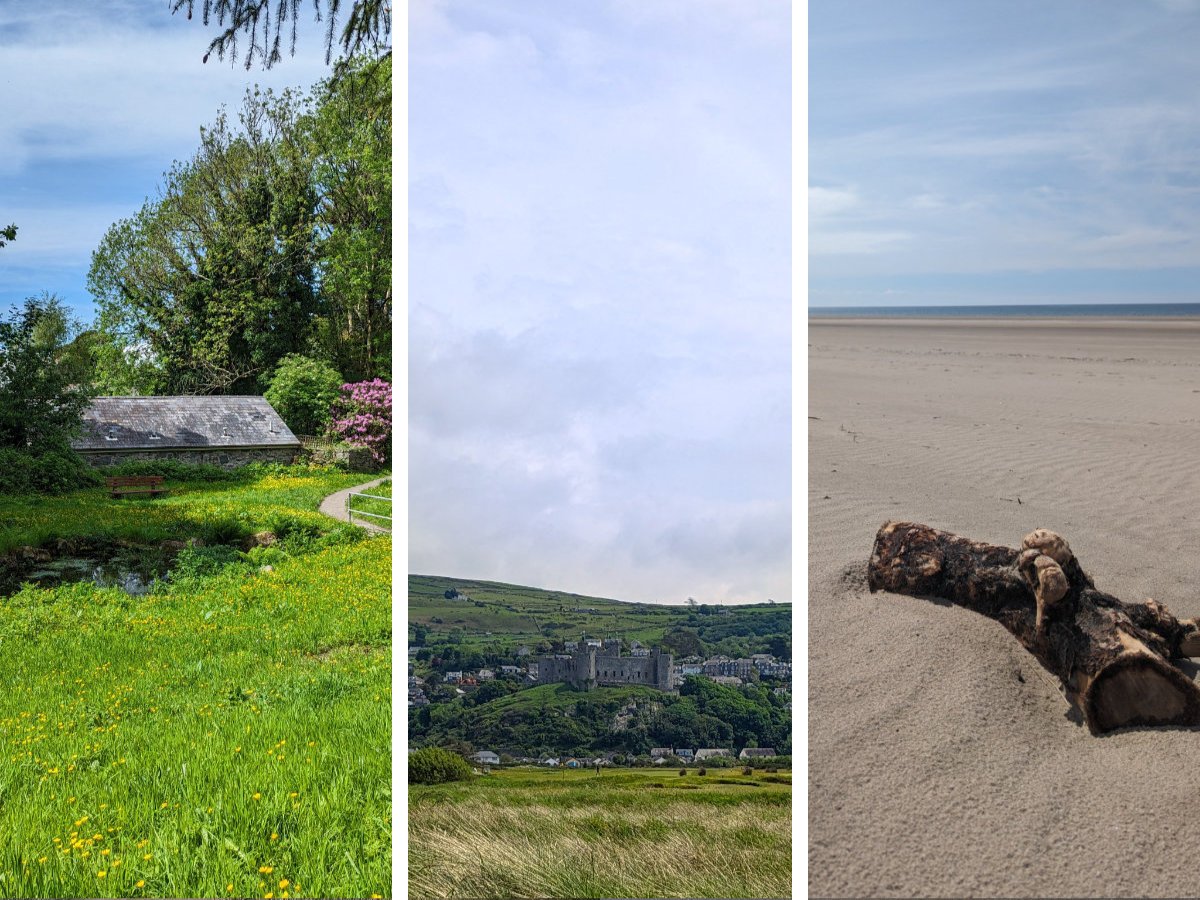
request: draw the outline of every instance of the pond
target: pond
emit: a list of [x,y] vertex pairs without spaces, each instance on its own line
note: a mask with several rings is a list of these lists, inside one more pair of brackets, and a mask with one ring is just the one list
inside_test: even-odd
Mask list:
[[26,550],[7,556],[0,568],[0,596],[14,595],[26,582],[45,589],[76,582],[90,582],[101,587],[116,587],[132,595],[142,595],[149,591],[155,580],[167,577],[175,554],[158,546],[133,546],[112,543],[94,542],[89,545],[75,547],[69,552],[57,556],[45,550]]

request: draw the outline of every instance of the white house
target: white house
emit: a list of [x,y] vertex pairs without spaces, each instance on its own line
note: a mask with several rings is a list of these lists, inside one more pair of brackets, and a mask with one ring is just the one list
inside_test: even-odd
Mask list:
[[472,760],[481,764],[496,765],[500,764],[500,759],[498,755],[491,751],[479,751],[472,756]]
[[731,749],[727,748],[706,748],[702,749],[698,749],[695,754],[695,759],[698,761],[721,756],[733,758],[733,753]]
[[777,755],[774,748],[766,747],[768,748],[745,748],[739,753],[739,758],[744,759],[748,759],[762,757],[772,757]]

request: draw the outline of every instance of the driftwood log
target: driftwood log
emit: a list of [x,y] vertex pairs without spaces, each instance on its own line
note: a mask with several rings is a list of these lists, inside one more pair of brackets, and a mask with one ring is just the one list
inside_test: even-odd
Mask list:
[[1021,550],[986,544],[915,523],[887,522],[878,531],[868,569],[869,590],[883,590],[950,601],[1000,622],[1049,671],[1061,680],[1068,700],[1077,707],[1093,734],[1131,726],[1200,726],[1200,688],[1170,660],[1200,655],[1200,620],[1179,620],[1155,600],[1129,604],[1096,589],[1062,537],[1041,528],[1024,537]]

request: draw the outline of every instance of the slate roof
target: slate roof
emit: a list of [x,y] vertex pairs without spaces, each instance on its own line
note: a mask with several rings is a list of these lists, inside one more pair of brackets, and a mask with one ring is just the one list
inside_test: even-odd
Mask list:
[[299,441],[263,396],[176,396],[172,397],[96,397],[83,414],[83,428],[72,444],[79,451],[111,451],[160,449],[298,447]]

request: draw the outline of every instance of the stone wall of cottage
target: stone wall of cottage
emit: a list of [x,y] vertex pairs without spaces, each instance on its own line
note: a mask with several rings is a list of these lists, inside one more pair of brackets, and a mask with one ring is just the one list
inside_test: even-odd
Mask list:
[[232,469],[256,462],[291,464],[297,456],[298,448],[284,448],[254,449],[219,448],[188,450],[179,449],[167,450],[137,450],[94,453],[80,451],[80,455],[91,465],[99,469],[131,462],[170,460],[188,464],[206,464]]

